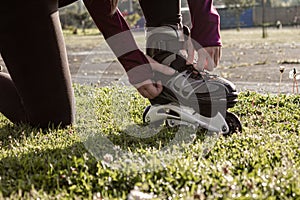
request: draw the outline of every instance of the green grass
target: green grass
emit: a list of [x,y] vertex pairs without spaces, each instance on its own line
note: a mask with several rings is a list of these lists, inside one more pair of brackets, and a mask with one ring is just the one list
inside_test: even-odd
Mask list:
[[[142,112],[148,101],[140,97],[135,90],[126,87],[98,88],[75,85],[75,92],[77,99],[78,125],[69,128],[41,130],[22,125],[14,126],[4,117],[0,115],[0,199],[4,198],[19,199],[45,199],[84,198],[125,199],[134,188],[151,195],[157,199],[166,199],[170,197],[176,199],[300,199],[300,96],[296,95],[280,95],[279,102],[277,108],[278,97],[274,95],[264,95],[253,92],[241,92],[239,104],[231,110],[239,116],[243,124],[243,133],[217,139],[208,156],[202,157],[203,146],[205,142],[203,133],[196,133],[196,140],[186,140],[179,130],[163,129],[156,134],[151,136],[142,125]],[[107,150],[117,146],[123,154],[114,162],[100,150],[109,140],[115,145],[107,146]],[[141,137],[131,134],[140,131]],[[193,141],[189,143],[180,144],[182,141]],[[106,143],[100,142],[98,138],[103,139]],[[110,152],[113,157],[116,150]],[[176,149],[172,144],[178,145]]]

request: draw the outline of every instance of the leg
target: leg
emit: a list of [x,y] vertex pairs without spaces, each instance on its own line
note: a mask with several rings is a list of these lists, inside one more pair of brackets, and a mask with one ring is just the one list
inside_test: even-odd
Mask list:
[[69,5],[75,2],[76,1],[78,0],[59,0],[59,8]]
[[65,47],[57,11],[57,1],[50,0],[42,1],[28,0],[30,1],[17,1],[13,0],[0,7],[0,24],[5,26],[0,32],[0,51],[12,79],[2,74],[0,76],[0,100],[0,111],[13,122],[24,122],[36,126],[47,127],[51,122],[55,125],[67,125],[72,123],[74,119],[74,105],[73,94]]
[[14,123],[18,123],[24,121],[25,121],[25,111],[20,99],[20,98],[14,85],[13,82],[8,74],[0,72],[0,110],[2,114],[3,114]]
[[139,0],[139,2],[146,20],[146,26],[149,27],[156,27],[168,24],[170,25],[174,25],[181,24],[181,11],[180,13],[181,0],[162,0],[164,1],[158,0]]

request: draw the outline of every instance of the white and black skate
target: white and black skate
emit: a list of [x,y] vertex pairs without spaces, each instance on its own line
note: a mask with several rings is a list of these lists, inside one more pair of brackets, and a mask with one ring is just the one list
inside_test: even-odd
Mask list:
[[234,85],[228,80],[206,73],[207,72],[200,73],[194,70],[192,66],[186,66],[184,71],[179,73],[179,72],[170,77],[161,74],[157,74],[156,77],[158,80],[162,80],[164,87],[163,91],[159,96],[154,99],[150,100],[151,105],[146,108],[143,115],[143,122],[149,124],[161,124],[164,122],[167,126],[172,127],[184,125],[187,126],[192,126],[195,128],[203,128],[209,131],[216,132],[224,135],[228,135],[233,133],[242,131],[242,126],[238,117],[234,114],[227,111],[227,109],[233,107],[237,102],[237,93]]
[[235,114],[228,112],[228,108],[232,108],[237,102],[238,93],[233,83],[216,75],[212,75],[206,72],[200,72],[194,69],[193,65],[186,65],[186,58],[180,53],[185,50],[185,42],[189,35],[189,31],[187,27],[180,28],[172,25],[167,25],[159,27],[155,27],[147,30],[147,54],[158,62],[171,67],[177,71],[173,76],[168,76],[158,73],[155,74],[155,79],[162,81],[164,88],[161,94],[154,99],[150,99],[151,105],[146,108],[143,114],[143,119],[144,123],[156,124],[160,124],[164,123],[170,127],[185,125],[192,126],[196,128],[203,128],[209,131],[220,133],[224,135],[228,135],[234,132],[242,132],[242,127],[241,122]]

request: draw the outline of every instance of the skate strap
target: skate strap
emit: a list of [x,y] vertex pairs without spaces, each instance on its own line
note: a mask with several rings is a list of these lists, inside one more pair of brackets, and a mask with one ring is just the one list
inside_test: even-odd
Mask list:
[[187,64],[183,65],[179,68],[176,70],[181,73],[181,72],[186,71],[192,71],[190,72],[194,71],[198,72],[197,71],[193,66],[192,64]]
[[186,28],[184,29],[174,25],[161,25],[163,26],[147,28],[146,33],[147,48],[158,49],[156,50],[162,51],[166,51],[171,52],[177,54],[179,50],[183,49],[184,47],[185,38],[184,33],[187,32]]
[[157,39],[153,36],[151,39],[150,37],[148,41],[152,40],[152,43],[148,42],[147,48],[149,48],[156,49],[160,51],[165,51],[170,52],[176,54],[178,54],[178,51],[184,48],[184,42],[182,41],[178,41],[177,39],[169,40],[163,40],[163,38],[157,38]]
[[169,66],[171,66],[172,63],[175,59],[176,61],[176,54],[170,54],[170,55],[163,59],[162,64]]

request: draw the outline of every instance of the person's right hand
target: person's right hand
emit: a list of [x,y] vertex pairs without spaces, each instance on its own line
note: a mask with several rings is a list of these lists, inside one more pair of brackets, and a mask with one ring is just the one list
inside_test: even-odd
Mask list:
[[[148,79],[140,83],[134,85],[137,89],[140,94],[144,97],[149,99],[153,99],[159,95],[162,92],[163,88],[161,81],[158,81],[156,82],[153,80]],[[155,61],[155,60],[148,56],[146,56],[150,64],[153,71],[157,71],[162,73],[166,75],[173,75],[175,72],[175,70],[170,67],[159,63]]]
[[161,81],[155,82],[153,80],[147,79],[147,80],[140,83],[134,85],[137,89],[140,94],[144,97],[149,99],[153,99],[159,95],[162,91],[163,89],[163,85],[162,87]]

